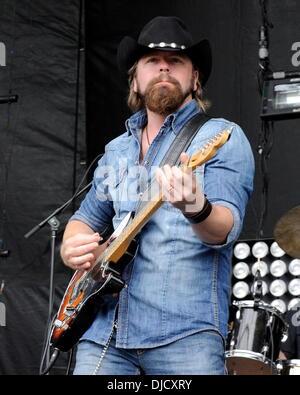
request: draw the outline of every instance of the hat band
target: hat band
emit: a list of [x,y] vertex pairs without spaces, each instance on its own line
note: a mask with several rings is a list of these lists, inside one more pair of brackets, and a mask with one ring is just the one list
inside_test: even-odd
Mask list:
[[184,45],[180,45],[176,43],[172,42],[172,43],[159,42],[161,43],[149,43],[148,46],[149,48],[154,49],[167,48],[174,49],[185,50],[186,48],[186,46]]

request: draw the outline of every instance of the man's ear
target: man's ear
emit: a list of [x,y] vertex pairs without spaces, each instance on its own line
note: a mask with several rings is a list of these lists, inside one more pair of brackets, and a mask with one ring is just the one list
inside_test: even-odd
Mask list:
[[136,74],[133,78],[132,83],[133,90],[136,94],[138,91],[138,87],[137,85]]
[[195,70],[193,71],[194,75],[194,82],[193,91],[195,92],[198,88],[198,80],[200,83],[199,78],[199,71],[197,70]]

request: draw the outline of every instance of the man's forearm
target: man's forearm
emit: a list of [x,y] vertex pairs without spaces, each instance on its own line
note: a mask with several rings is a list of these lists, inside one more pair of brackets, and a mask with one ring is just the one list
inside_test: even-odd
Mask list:
[[82,222],[77,220],[73,220],[69,222],[68,223],[65,229],[63,237],[63,241],[65,241],[67,239],[80,233],[90,234],[94,234],[95,233],[94,230],[89,227],[89,226]]
[[218,205],[213,205],[212,210],[210,214],[204,221],[197,224],[191,224],[194,231],[201,240],[209,244],[223,244],[226,240],[227,237],[233,226],[234,222],[233,216],[231,211],[226,207]]

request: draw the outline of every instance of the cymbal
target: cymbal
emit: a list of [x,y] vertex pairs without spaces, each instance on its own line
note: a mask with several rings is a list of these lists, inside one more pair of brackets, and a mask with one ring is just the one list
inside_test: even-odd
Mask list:
[[279,246],[290,256],[296,258],[300,258],[300,206],[296,206],[283,215],[276,224],[274,231],[274,237]]

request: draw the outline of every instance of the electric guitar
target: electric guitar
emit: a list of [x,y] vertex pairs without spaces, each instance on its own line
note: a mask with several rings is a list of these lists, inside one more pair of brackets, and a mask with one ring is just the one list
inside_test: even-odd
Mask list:
[[[86,271],[81,271],[77,270],[74,274],[66,290],[51,331],[51,345],[61,351],[68,351],[77,343],[80,338],[92,323],[99,308],[99,302],[102,295],[109,294],[118,294],[122,289],[126,285],[122,278],[122,273],[125,267],[134,257],[134,253],[136,245],[135,238],[141,229],[163,202],[163,195],[161,191],[145,205],[143,209],[134,216],[131,212],[126,216],[118,227],[107,241],[105,249],[96,260],[92,268]],[[192,171],[197,167],[203,164],[213,157],[219,148],[223,146],[229,138],[231,131],[223,130],[210,139],[199,151],[190,158],[187,166],[182,167],[183,171]]]

